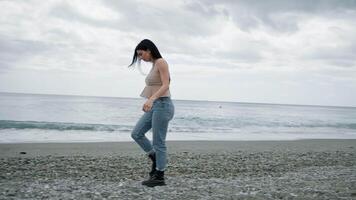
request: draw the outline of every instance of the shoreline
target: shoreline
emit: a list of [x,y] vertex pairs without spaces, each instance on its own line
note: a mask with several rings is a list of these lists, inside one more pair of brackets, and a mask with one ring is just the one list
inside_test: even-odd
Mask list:
[[[299,140],[269,140],[233,141],[214,141],[208,140],[166,141],[167,151],[169,153],[189,152],[204,153],[224,152],[243,151],[279,151],[283,150],[296,151],[305,151],[307,150],[320,151],[339,150],[352,151],[356,149],[356,139],[303,139]],[[67,156],[78,155],[101,156],[111,156],[119,154],[128,154],[135,155],[144,154],[144,151],[133,141],[124,141],[120,142],[84,142],[62,143],[0,143],[0,157],[17,157],[15,156],[28,157],[54,155]],[[20,152],[26,152],[26,154],[20,154]]]

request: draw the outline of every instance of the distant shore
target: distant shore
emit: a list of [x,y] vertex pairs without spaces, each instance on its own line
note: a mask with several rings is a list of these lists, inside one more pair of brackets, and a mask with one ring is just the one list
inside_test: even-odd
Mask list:
[[141,185],[141,181],[147,179],[150,168],[150,161],[136,143],[132,142],[61,143],[34,143],[0,144],[0,199],[23,198],[78,199],[82,198],[131,199],[229,199],[286,199],[352,199],[356,197],[356,140],[342,140],[326,139],[324,140],[266,141],[167,141],[168,153],[168,164],[166,174],[167,186],[148,188]]

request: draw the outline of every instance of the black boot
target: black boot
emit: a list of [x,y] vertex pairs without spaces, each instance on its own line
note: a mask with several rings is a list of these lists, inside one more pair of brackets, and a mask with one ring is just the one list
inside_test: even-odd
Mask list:
[[149,173],[150,179],[152,177],[156,170],[156,157],[154,152],[153,154],[149,154],[149,158],[152,160],[152,164],[151,171]]
[[149,187],[162,186],[167,184],[165,184],[164,175],[164,171],[162,171],[156,170],[154,174],[149,179],[142,182],[142,185],[145,185]]

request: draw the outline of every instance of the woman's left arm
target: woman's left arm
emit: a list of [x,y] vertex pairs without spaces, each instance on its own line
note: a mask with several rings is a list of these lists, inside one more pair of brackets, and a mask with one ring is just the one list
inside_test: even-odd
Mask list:
[[169,88],[169,84],[170,84],[169,80],[170,76],[168,67],[168,63],[163,59],[158,59],[156,65],[159,72],[162,84],[162,85],[159,90],[150,97],[151,100],[153,101],[158,98],[166,92]]

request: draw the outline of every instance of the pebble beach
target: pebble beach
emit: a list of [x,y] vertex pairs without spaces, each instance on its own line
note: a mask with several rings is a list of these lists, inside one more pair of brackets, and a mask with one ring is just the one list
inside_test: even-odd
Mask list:
[[0,144],[0,199],[356,199],[356,140],[330,140],[262,141],[167,141],[168,153],[168,163],[165,177],[167,186],[148,187],[141,185],[141,181],[148,178],[151,162],[134,142],[59,143],[34,143]]

